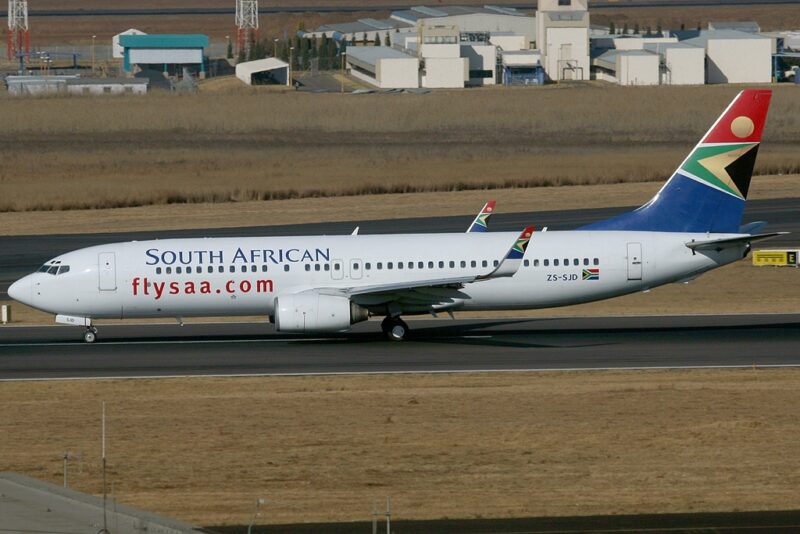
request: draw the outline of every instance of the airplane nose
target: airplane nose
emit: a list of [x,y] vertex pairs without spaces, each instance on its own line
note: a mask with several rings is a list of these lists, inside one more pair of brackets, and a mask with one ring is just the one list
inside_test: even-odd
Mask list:
[[9,297],[21,303],[29,305],[32,298],[32,282],[30,276],[26,276],[12,284],[8,289],[8,293]]

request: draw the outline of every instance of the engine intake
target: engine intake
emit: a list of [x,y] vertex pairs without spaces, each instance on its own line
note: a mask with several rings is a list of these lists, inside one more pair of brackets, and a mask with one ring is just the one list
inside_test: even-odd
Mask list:
[[337,332],[349,330],[351,325],[368,319],[369,313],[367,309],[350,301],[348,297],[320,294],[316,292],[305,292],[296,294],[284,295],[276,297],[274,315],[276,330],[283,332],[295,332],[299,333],[320,332]]

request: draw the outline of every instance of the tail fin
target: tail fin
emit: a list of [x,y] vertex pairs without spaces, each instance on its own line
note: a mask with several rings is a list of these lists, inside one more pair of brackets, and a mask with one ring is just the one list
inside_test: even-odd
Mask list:
[[466,233],[483,232],[488,232],[488,223],[489,219],[494,212],[496,201],[490,199],[484,206],[467,230]]
[[631,212],[580,228],[584,230],[633,230],[650,231],[732,233],[738,232],[772,93],[770,90],[745,90],[740,92],[662,188],[648,203]]

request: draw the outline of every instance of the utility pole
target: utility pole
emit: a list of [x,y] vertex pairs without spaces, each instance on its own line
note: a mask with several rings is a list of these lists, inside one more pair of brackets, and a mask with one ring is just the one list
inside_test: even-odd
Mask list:
[[94,76],[95,72],[95,66],[96,62],[95,57],[96,59],[95,52],[95,45],[96,35],[92,35],[92,44],[91,48],[92,62],[92,76]]
[[386,520],[386,534],[391,534],[391,498],[387,497]]
[[346,60],[346,51],[343,51],[341,55],[341,64],[342,72],[341,77],[342,75],[341,82],[341,93],[344,93],[344,83],[346,70],[345,66]]
[[378,514],[377,503],[373,502],[372,515],[372,534],[377,534],[378,518]]
[[63,487],[66,488],[68,487],[68,452],[66,449],[63,454]]
[[237,57],[243,52],[246,61],[251,60],[250,55],[252,43],[257,37],[259,25],[258,10],[258,0],[236,0],[236,6],[235,23],[237,30]]

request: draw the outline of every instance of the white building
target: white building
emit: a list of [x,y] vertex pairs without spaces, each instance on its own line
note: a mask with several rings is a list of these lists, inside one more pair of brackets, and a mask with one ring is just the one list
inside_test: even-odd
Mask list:
[[461,35],[457,26],[439,25],[429,21],[420,21],[417,30],[419,35],[418,42],[418,55],[421,67],[420,78],[421,86],[427,88],[463,88],[470,78],[469,71],[470,59],[461,56],[461,47],[460,43]]
[[116,59],[122,59],[124,54],[124,49],[120,43],[120,37],[124,35],[146,35],[146,33],[141,31],[137,29],[131,28],[112,37],[112,57]]
[[249,85],[290,85],[289,74],[289,64],[276,58],[267,58],[259,60],[239,63],[235,67],[236,77]]
[[703,85],[705,81],[705,49],[683,43],[652,43],[645,45],[645,50],[658,54],[661,58],[661,64],[660,83],[664,85]]
[[597,79],[625,85],[659,85],[660,79],[660,58],[658,54],[643,50],[609,50],[596,57],[592,62],[595,67],[595,74]]
[[365,47],[348,47],[346,57],[346,67],[351,75],[379,88],[419,88],[419,61],[417,57],[411,56],[393,48],[385,47],[363,46]]
[[717,30],[715,31],[702,31],[698,37],[692,38],[681,42],[705,49],[707,58],[706,69],[706,82],[710,84],[727,83],[771,83],[772,75],[771,57],[773,40],[761,35],[731,30]]
[[539,0],[537,18],[536,46],[542,53],[542,64],[548,77],[553,81],[568,80],[590,80],[589,21],[588,0]]
[[66,92],[69,94],[92,95],[109,94],[117,95],[122,94],[143,94],[147,93],[149,80],[142,78],[76,78],[66,80]]

